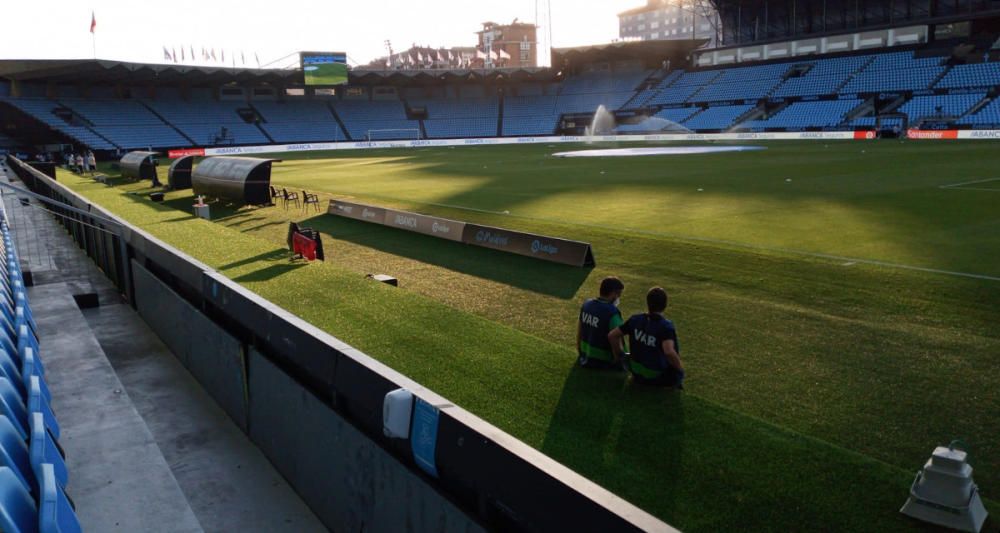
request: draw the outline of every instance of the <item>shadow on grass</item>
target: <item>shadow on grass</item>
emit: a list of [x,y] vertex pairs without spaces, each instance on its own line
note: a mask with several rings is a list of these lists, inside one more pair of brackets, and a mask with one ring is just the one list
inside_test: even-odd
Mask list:
[[260,261],[276,262],[277,261],[287,261],[291,256],[291,252],[283,248],[279,248],[268,252],[254,256],[241,259],[237,261],[220,266],[218,270],[223,271],[254,263]]
[[323,214],[302,221],[300,225],[314,229],[338,239],[392,254],[527,290],[566,299],[574,297],[582,283],[587,279],[592,269],[568,266],[464,244],[411,232]]
[[[634,483],[645,477],[655,481],[657,498],[655,502],[642,502],[641,506],[668,520],[675,515],[677,486],[683,468],[682,459],[686,440],[685,429],[685,399],[682,391],[631,384],[625,372],[584,369],[574,364],[569,371],[541,448],[546,455],[557,457],[569,467],[592,479],[602,478],[602,485],[616,493],[636,494]],[[599,475],[609,469],[628,474],[609,477]],[[640,466],[648,471],[633,474],[632,470]],[[595,447],[582,449],[581,442]]]
[[298,269],[307,266],[307,263],[301,262],[296,263],[288,262],[284,262],[271,265],[249,273],[233,278],[234,281],[242,283],[262,282],[271,280],[280,276]]

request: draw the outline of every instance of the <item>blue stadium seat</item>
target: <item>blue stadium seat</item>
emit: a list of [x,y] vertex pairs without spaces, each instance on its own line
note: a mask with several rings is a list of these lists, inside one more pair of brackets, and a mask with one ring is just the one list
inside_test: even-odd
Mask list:
[[39,515],[39,527],[40,533],[80,533],[82,529],[74,509],[60,484],[56,475],[55,464],[43,464],[40,482]]
[[7,533],[38,533],[39,517],[36,505],[31,495],[11,468],[4,466],[0,466],[0,531]]
[[0,414],[9,418],[24,440],[28,440],[30,435],[28,411],[21,395],[14,386],[12,381],[5,377],[0,377]]
[[22,361],[21,374],[26,394],[30,389],[30,378],[33,376],[40,376],[39,382],[42,393],[46,401],[51,402],[51,394],[45,379],[39,374],[38,369],[41,364],[41,359],[35,356],[35,351],[31,348],[27,348],[22,355]]
[[29,379],[28,401],[27,403],[28,411],[33,416],[40,413],[43,417],[46,428],[55,439],[59,439],[61,434],[60,427],[53,411],[43,393],[40,382],[44,379],[39,376],[33,374]]
[[43,414],[34,412],[31,417],[31,429],[29,451],[30,460],[36,479],[40,479],[41,466],[46,463],[52,464],[55,470],[55,476],[60,485],[66,486],[68,482],[68,471],[61,451],[56,442],[46,429]]
[[33,494],[37,494],[37,482],[31,464],[29,447],[10,420],[5,416],[0,415],[0,466],[11,468],[27,490]]

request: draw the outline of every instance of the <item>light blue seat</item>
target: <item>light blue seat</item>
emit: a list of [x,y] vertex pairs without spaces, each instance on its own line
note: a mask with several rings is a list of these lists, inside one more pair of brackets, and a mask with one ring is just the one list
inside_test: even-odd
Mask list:
[[41,378],[36,375],[28,377],[30,383],[28,391],[28,412],[33,415],[38,413],[42,414],[46,427],[55,439],[59,439],[61,433],[59,424],[52,409],[44,395],[40,384]]
[[37,533],[39,522],[37,507],[31,495],[10,467],[0,467],[0,530],[6,533]]
[[41,533],[80,533],[82,529],[72,505],[65,493],[62,486],[58,483],[54,464],[42,464],[42,473],[40,482],[39,515],[39,529]]
[[0,377],[0,414],[8,417],[12,422],[24,440],[28,440],[29,436],[28,417],[28,411],[12,381],[5,377]]
[[23,364],[20,369],[12,357],[3,351],[0,351],[0,377],[7,379],[15,388],[19,397],[23,400],[27,397],[27,392],[29,383],[23,373]]
[[6,416],[0,416],[0,466],[11,468],[28,491],[37,494],[37,483],[31,466],[29,449],[27,444],[20,436],[11,421]]
[[36,368],[42,361],[35,356],[35,351],[31,348],[27,348],[22,355],[22,363],[21,372],[22,380],[26,393],[30,388],[30,378],[33,376],[39,376],[39,381],[42,393],[46,400],[51,403],[51,393],[44,377],[39,374]]
[[37,479],[41,479],[41,466],[46,463],[53,464],[56,479],[62,487],[68,483],[68,471],[61,450],[56,442],[46,429],[44,418],[40,412],[31,414],[31,436],[29,450],[31,465]]
[[[39,344],[36,337],[27,324],[21,324],[18,329],[17,336],[17,347],[18,357],[23,366],[24,352],[29,348],[33,350],[35,354],[39,353]],[[38,375],[44,375],[45,371],[43,366],[41,360],[36,360],[36,367]]]

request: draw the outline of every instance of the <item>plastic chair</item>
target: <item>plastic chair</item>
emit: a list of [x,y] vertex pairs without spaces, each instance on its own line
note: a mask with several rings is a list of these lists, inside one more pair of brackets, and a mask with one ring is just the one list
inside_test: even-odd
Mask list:
[[37,483],[31,466],[29,449],[26,443],[20,436],[11,421],[4,416],[0,416],[0,465],[11,468],[27,490],[33,494],[37,494]]
[[38,525],[40,533],[81,533],[82,529],[73,507],[62,486],[58,484],[55,472],[55,465],[45,463],[41,465],[40,495],[39,502]]
[[24,440],[28,440],[30,434],[28,425],[29,421],[27,408],[22,401],[18,392],[12,384],[12,381],[5,377],[0,377],[0,414],[8,417]]
[[22,400],[26,399],[29,384],[29,380],[25,376],[23,372],[23,366],[19,369],[13,359],[7,354],[0,349],[0,378],[8,379],[10,383],[14,386],[18,394]]
[[39,517],[36,505],[30,493],[25,488],[11,468],[7,467],[0,467],[0,531],[7,533],[34,533],[38,532]]
[[42,413],[46,427],[55,439],[59,439],[61,434],[60,427],[53,411],[49,403],[42,392],[40,383],[41,379],[39,376],[35,375],[29,377],[28,403],[27,401],[28,412],[32,414]]
[[[37,339],[34,334],[30,329],[27,324],[21,324],[18,330],[17,341],[17,351],[20,362],[23,366],[23,355],[29,347],[37,354],[40,348]],[[39,360],[37,363],[38,375],[44,375],[44,368]]]
[[49,463],[54,466],[56,480],[64,487],[68,482],[68,471],[61,451],[56,442],[46,430],[43,418],[41,413],[32,413],[31,437],[29,448],[29,455],[33,471],[37,479],[41,479],[41,464]]
[[22,355],[22,365],[21,370],[22,382],[24,386],[25,394],[30,388],[30,378],[33,376],[38,376],[42,394],[48,402],[51,402],[51,393],[44,377],[39,373],[38,369],[41,364],[41,360],[36,357],[33,349],[27,348]]

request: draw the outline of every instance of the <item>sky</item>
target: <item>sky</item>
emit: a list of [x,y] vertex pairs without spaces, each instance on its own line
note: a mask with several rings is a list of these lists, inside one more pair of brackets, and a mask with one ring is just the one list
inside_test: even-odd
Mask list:
[[[3,2],[4,27],[0,36],[0,59],[92,58],[95,50],[98,58],[142,62],[164,62],[164,47],[181,55],[181,49],[195,48],[196,60],[186,57],[189,64],[213,64],[201,60],[201,48],[227,51],[226,65],[231,65],[236,52],[236,66],[242,66],[241,51],[249,66],[256,66],[255,52],[264,65],[299,51],[346,51],[351,64],[364,64],[387,53],[385,41],[390,40],[396,52],[415,44],[437,47],[471,46],[477,43],[475,33],[484,21],[508,23],[517,18],[524,22],[535,22],[535,0],[426,0],[422,2],[403,0],[300,0],[284,2],[245,0],[172,0],[163,4],[137,0],[44,0]],[[552,17],[552,43],[556,47],[606,43],[618,38],[617,12],[646,4],[644,0],[550,0]],[[93,41],[89,31],[92,12],[97,22]],[[296,60],[283,60],[276,65],[292,64]]]

